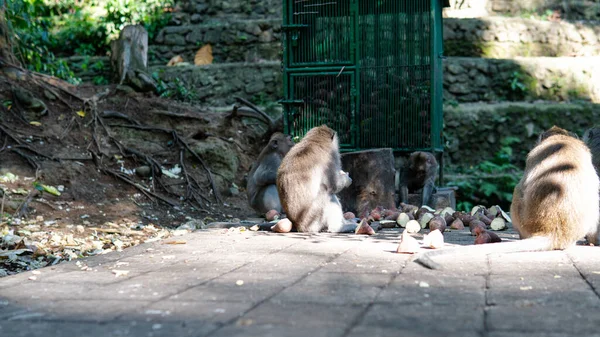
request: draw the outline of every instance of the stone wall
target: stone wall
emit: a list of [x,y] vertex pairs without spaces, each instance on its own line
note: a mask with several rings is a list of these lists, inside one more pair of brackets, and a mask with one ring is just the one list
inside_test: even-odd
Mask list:
[[[444,76],[443,85],[445,102],[469,102],[482,101],[493,102],[501,100],[513,101],[543,99],[550,100],[586,100],[600,103],[600,57],[564,58],[546,58],[486,59],[451,57],[444,61]],[[264,102],[275,102],[283,97],[281,61],[266,61],[257,63],[238,63],[216,64],[201,67],[193,66],[171,67],[160,66],[150,67],[150,71],[158,73],[164,81],[171,81],[177,76],[188,89],[196,91],[199,103],[216,106],[233,104],[235,95]],[[82,70],[83,58],[78,57],[67,62],[80,65],[74,68],[76,75],[91,80],[99,76],[108,76],[108,58],[91,58],[87,63],[86,70]],[[99,72],[93,64],[105,64]]]
[[[444,20],[444,47],[446,56],[466,56],[500,58],[508,58],[516,56],[591,56],[600,54],[600,26],[587,25],[583,23],[553,22],[516,18],[493,17],[495,18],[465,19],[448,18]],[[258,19],[250,20],[169,26],[161,30],[149,47],[149,61],[151,65],[165,65],[174,55],[181,55],[187,62],[192,62],[196,51],[204,44],[211,44],[215,58],[213,63],[240,62],[258,62],[264,60],[279,60],[281,56],[281,19]]]
[[484,160],[493,158],[495,153],[500,149],[502,139],[508,137],[517,137],[521,142],[511,145],[515,158],[522,158],[516,162],[522,168],[527,153],[534,145],[537,140],[537,136],[544,130],[556,125],[576,133],[581,137],[586,129],[600,121],[600,105],[585,103],[547,103],[537,102],[533,103],[511,102],[497,104],[475,103],[444,107],[444,136],[446,143],[445,154],[445,163],[453,165],[472,165]]
[[149,64],[154,65],[165,65],[174,55],[181,55],[185,61],[193,63],[195,53],[203,44],[211,44],[215,63],[240,62],[259,62],[263,60],[281,60],[281,19],[260,19],[223,23],[190,25],[172,26],[166,27],[160,31],[155,40],[149,47]]
[[161,78],[168,82],[178,78],[189,88],[197,93],[197,103],[218,107],[233,104],[235,101],[234,96],[238,96],[258,102],[269,103],[281,99],[283,95],[281,66],[280,62],[266,62],[264,63],[239,63],[217,64],[206,66],[158,67],[151,68],[151,72],[158,72]]
[[565,100],[582,99],[600,103],[600,57],[576,58],[555,58],[535,57],[537,58],[495,59],[457,58],[450,58],[445,62],[444,73],[444,97],[446,101],[453,100],[460,102],[491,101],[505,100],[514,101],[539,99],[556,100]]
[[600,25],[591,25],[583,23],[556,22],[504,17],[495,17],[493,18],[461,19],[450,18],[444,19],[444,53],[449,56],[476,56],[498,58],[509,58],[515,56],[591,56],[600,55]]

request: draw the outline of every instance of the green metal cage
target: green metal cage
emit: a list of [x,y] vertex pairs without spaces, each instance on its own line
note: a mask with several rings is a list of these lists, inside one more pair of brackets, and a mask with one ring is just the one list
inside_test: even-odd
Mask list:
[[442,152],[442,19],[441,15],[442,5],[441,0],[284,0],[283,45],[284,98],[281,102],[284,106],[284,127],[286,133],[301,137],[311,128],[325,123],[339,133],[341,151],[385,147],[404,152],[420,150]]

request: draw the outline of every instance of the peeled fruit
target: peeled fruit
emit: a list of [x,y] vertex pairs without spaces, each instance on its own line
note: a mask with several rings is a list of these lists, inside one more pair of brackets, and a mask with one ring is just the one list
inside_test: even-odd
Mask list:
[[415,220],[410,218],[409,214],[403,212],[399,214],[396,220],[397,224],[401,227],[405,228],[407,223],[411,220]]
[[443,235],[438,229],[434,230],[428,234],[424,235],[423,242],[424,246],[429,247],[435,249],[443,248],[444,244],[444,239]]
[[436,216],[431,213],[424,213],[420,219],[419,222],[422,229],[426,228],[430,221],[431,220]]
[[375,234],[375,232],[373,228],[369,225],[367,220],[366,219],[362,219],[358,227],[356,228],[355,233],[356,234],[360,234],[371,235]]
[[286,233],[290,232],[292,228],[292,224],[290,220],[286,218],[279,220],[275,225],[271,227],[272,232],[282,233]]
[[405,231],[408,233],[417,233],[422,229],[420,223],[415,220],[411,220],[406,224]]
[[356,217],[354,213],[352,212],[347,212],[343,214],[344,218],[344,219],[349,220],[355,219]]
[[267,221],[271,221],[279,219],[280,213],[277,211],[275,210],[271,210],[266,213],[265,217]]
[[379,221],[381,218],[381,214],[377,211],[373,211],[370,213],[370,217],[375,221]]
[[397,252],[400,253],[413,254],[418,252],[420,248],[419,245],[418,241],[410,235],[409,235],[407,231],[404,231],[401,237],[401,241],[397,249]]
[[498,231],[507,229],[506,221],[501,217],[498,217],[493,220],[492,221],[490,226],[492,230]]

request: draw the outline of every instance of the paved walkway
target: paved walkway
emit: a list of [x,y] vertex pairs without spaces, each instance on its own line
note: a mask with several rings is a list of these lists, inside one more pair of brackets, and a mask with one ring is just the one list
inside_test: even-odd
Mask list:
[[[408,261],[409,256],[395,253],[399,235],[394,229],[371,237],[326,234],[312,235],[292,233],[286,235],[261,232],[228,232],[222,229],[196,232],[189,235],[69,263],[0,279],[0,337],[32,336],[262,336],[503,336],[600,336],[600,248],[578,246],[567,252],[528,253],[436,259],[445,264],[445,271],[431,271]],[[473,238],[465,230],[445,234],[447,243],[473,243]],[[164,244],[175,240],[186,240],[185,244]],[[503,237],[515,237],[514,233],[504,232]]]

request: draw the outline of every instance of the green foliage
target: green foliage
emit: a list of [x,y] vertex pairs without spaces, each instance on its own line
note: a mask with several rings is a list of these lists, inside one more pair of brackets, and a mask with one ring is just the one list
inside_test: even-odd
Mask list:
[[523,173],[512,163],[513,157],[513,150],[511,146],[522,141],[516,137],[506,137],[500,141],[501,146],[492,159],[485,160],[474,166],[459,171],[460,176],[447,184],[459,187],[457,209],[464,211],[469,211],[474,205],[479,204],[489,206],[499,204],[503,209],[508,209],[512,200],[512,194],[515,186]]
[[120,30],[127,24],[142,24],[148,31],[151,40],[158,30],[168,23],[173,0],[92,0],[88,1],[72,0],[0,0],[0,5],[6,9],[7,22],[15,38],[15,55],[30,69],[59,77],[74,83],[79,82],[65,63],[58,61],[57,56],[84,55],[106,55],[110,48],[110,40],[117,37]]
[[159,97],[169,98],[180,101],[186,102],[190,102],[196,100],[197,94],[193,89],[191,90],[186,83],[177,78],[170,82],[163,81],[160,77],[159,72],[155,72],[151,75],[157,84],[157,93],[161,96]]
[[142,24],[149,33],[149,39],[153,39],[158,30],[166,25],[170,19],[170,15],[166,12],[173,4],[173,0],[147,0],[143,1],[137,0],[107,0],[105,7],[107,13],[105,20],[109,37],[115,38],[123,27],[128,24]]

